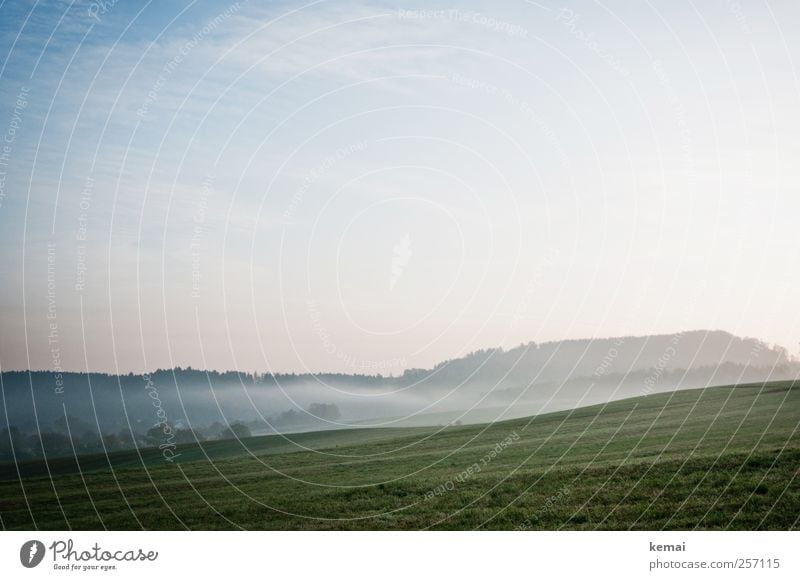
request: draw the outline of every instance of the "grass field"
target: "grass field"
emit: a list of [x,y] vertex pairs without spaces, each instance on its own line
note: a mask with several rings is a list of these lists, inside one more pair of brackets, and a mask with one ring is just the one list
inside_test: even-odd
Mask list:
[[782,382],[695,390],[622,400],[609,404],[486,425],[426,429],[354,430],[290,435],[292,442],[278,436],[257,437],[243,441],[222,441],[181,447],[179,462],[169,463],[155,450],[81,459],[81,471],[72,460],[25,464],[0,471],[0,517],[4,529],[416,529],[793,529],[800,527],[800,384]]

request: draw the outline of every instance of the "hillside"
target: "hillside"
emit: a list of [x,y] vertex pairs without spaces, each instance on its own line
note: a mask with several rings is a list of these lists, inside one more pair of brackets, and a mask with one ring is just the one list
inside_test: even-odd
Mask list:
[[[230,423],[243,422],[256,434],[284,433],[365,426],[434,426],[448,422],[479,423],[544,413],[677,389],[794,378],[800,375],[800,365],[784,349],[720,331],[694,331],[668,335],[530,343],[511,350],[488,349],[443,362],[430,369],[410,370],[398,377],[333,374],[304,375],[286,374],[267,375],[176,368],[143,375],[111,375],[99,373],[2,372],[0,376],[0,462],[43,455],[37,434],[51,432],[47,456],[89,453],[151,443],[144,434],[157,423],[183,430],[183,440],[214,439]],[[11,437],[1,431],[8,423],[20,432]],[[10,438],[15,440],[14,454],[8,447]]]
[[[0,515],[5,528],[141,529],[421,529],[792,529],[798,526],[800,487],[796,478],[800,465],[800,384],[776,382],[682,391],[638,397],[596,406],[485,425],[409,431],[363,430],[353,434],[329,433],[311,443],[315,449],[285,453],[275,447],[275,436],[179,448],[184,456],[172,463],[152,454],[143,465],[123,464],[112,456],[113,471],[98,464],[85,473],[71,473],[66,462],[52,464],[53,477],[32,476],[0,482]],[[313,435],[296,436],[300,444]]]

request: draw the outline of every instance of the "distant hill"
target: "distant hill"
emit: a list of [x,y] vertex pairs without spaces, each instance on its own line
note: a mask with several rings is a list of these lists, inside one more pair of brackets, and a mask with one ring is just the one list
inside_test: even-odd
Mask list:
[[[537,344],[532,342],[507,351],[499,348],[477,351],[460,358],[442,362],[431,369],[411,369],[398,380],[408,388],[451,393],[452,398],[463,401],[458,406],[465,422],[481,422],[490,420],[487,407],[503,418],[518,417],[678,389],[796,378],[800,375],[800,363],[782,347],[769,345],[758,339],[738,337],[724,331],[697,330],[674,334],[557,341]],[[417,416],[399,423],[410,425],[426,425],[425,417]],[[458,417],[449,411],[448,417]]]
[[724,331],[707,331],[700,330],[667,335],[569,340],[537,344],[532,342],[510,350],[490,349],[474,352],[462,358],[442,362],[430,370],[409,370],[403,376],[406,382],[435,379],[444,382],[477,380],[494,381],[509,377],[525,381],[543,382],[564,381],[571,378],[633,373],[658,368],[668,372],[684,369],[730,365],[777,369],[796,364],[784,348],[769,345],[755,338],[741,338]]
[[[227,424],[244,421],[254,433],[285,432],[339,428],[349,425],[397,426],[402,425],[433,425],[451,421],[476,422],[534,414],[676,389],[795,378],[800,375],[800,364],[785,349],[721,331],[693,331],[669,335],[575,340],[525,344],[511,350],[487,349],[441,363],[430,369],[412,369],[397,377],[332,374],[310,375],[262,375],[182,369],[159,370],[148,375],[110,375],[98,373],[0,372],[0,429],[12,425],[23,435],[50,431],[88,440],[99,433],[116,435],[115,441],[138,440],[154,425],[167,425],[175,429],[192,429],[211,439]],[[13,439],[5,432],[0,439]]]

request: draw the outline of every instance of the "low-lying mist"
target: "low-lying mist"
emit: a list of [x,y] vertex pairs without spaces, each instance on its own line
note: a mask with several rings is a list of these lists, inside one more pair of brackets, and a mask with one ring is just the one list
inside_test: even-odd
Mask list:
[[170,441],[189,442],[208,439],[343,428],[430,426],[497,421],[678,389],[791,378],[799,376],[800,364],[783,349],[718,331],[698,331],[669,335],[566,341],[541,344],[530,343],[511,350],[488,349],[439,364],[432,369],[412,369],[397,377],[331,374],[307,375],[253,374],[182,369],[160,370],[148,375],[111,375],[95,373],[8,372],[1,373],[0,460],[49,454],[102,451],[144,445],[158,446],[161,435]]

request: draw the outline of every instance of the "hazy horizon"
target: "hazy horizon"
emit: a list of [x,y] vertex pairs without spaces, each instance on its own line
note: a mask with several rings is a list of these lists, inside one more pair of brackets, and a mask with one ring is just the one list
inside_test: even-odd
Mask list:
[[800,4],[782,0],[757,9],[739,3],[643,5],[609,2],[465,4],[322,2],[308,4],[203,1],[188,5],[51,1],[8,6],[0,28],[0,269],[0,369],[93,370],[123,373],[177,367],[279,372],[401,373],[486,348],[594,337],[638,336],[720,328],[798,352],[800,305],[796,216],[800,214],[800,140],[799,40],[786,29],[800,18]]
[[268,375],[329,375],[337,374],[368,377],[380,375],[387,378],[400,377],[407,371],[424,370],[431,370],[441,365],[461,360],[481,352],[496,351],[504,353],[522,348],[527,348],[534,345],[539,347],[556,345],[556,348],[569,342],[594,344],[622,339],[647,342],[665,338],[697,333],[716,334],[724,334],[729,336],[731,341],[750,340],[763,343],[763,347],[772,350],[785,351],[790,361],[796,361],[798,357],[792,353],[785,346],[763,341],[757,337],[739,337],[721,329],[693,329],[670,333],[647,335],[610,336],[602,337],[582,337],[559,340],[529,341],[510,347],[487,345],[470,352],[452,356],[433,362],[429,367],[406,367],[397,369],[395,373],[381,373],[379,368],[371,372],[369,368],[351,369],[351,372],[346,372],[323,369],[300,374],[290,370],[271,369],[201,368],[190,366],[156,367],[139,371],[115,371],[104,369],[66,368],[55,369],[46,367],[36,368],[0,368],[0,372],[26,372],[45,373],[52,372],[75,373],[92,373],[114,375],[126,375],[131,373],[145,375],[156,372],[180,369],[212,373],[232,373]]
[[115,433],[133,426],[140,432],[152,421],[154,404],[163,412],[163,419],[178,427],[206,428],[245,421],[253,431],[283,431],[373,426],[421,426],[455,422],[482,423],[600,404],[631,397],[732,384],[740,385],[798,379],[800,361],[755,339],[736,337],[722,331],[697,331],[671,335],[612,338],[523,345],[514,349],[475,352],[463,358],[444,361],[429,369],[412,369],[396,377],[347,375],[256,375],[242,371],[219,373],[196,369],[161,369],[150,373],[117,375],[20,371],[0,373],[3,394],[0,430],[6,423],[30,433],[50,424],[63,431],[64,422],[75,423],[74,430]]

